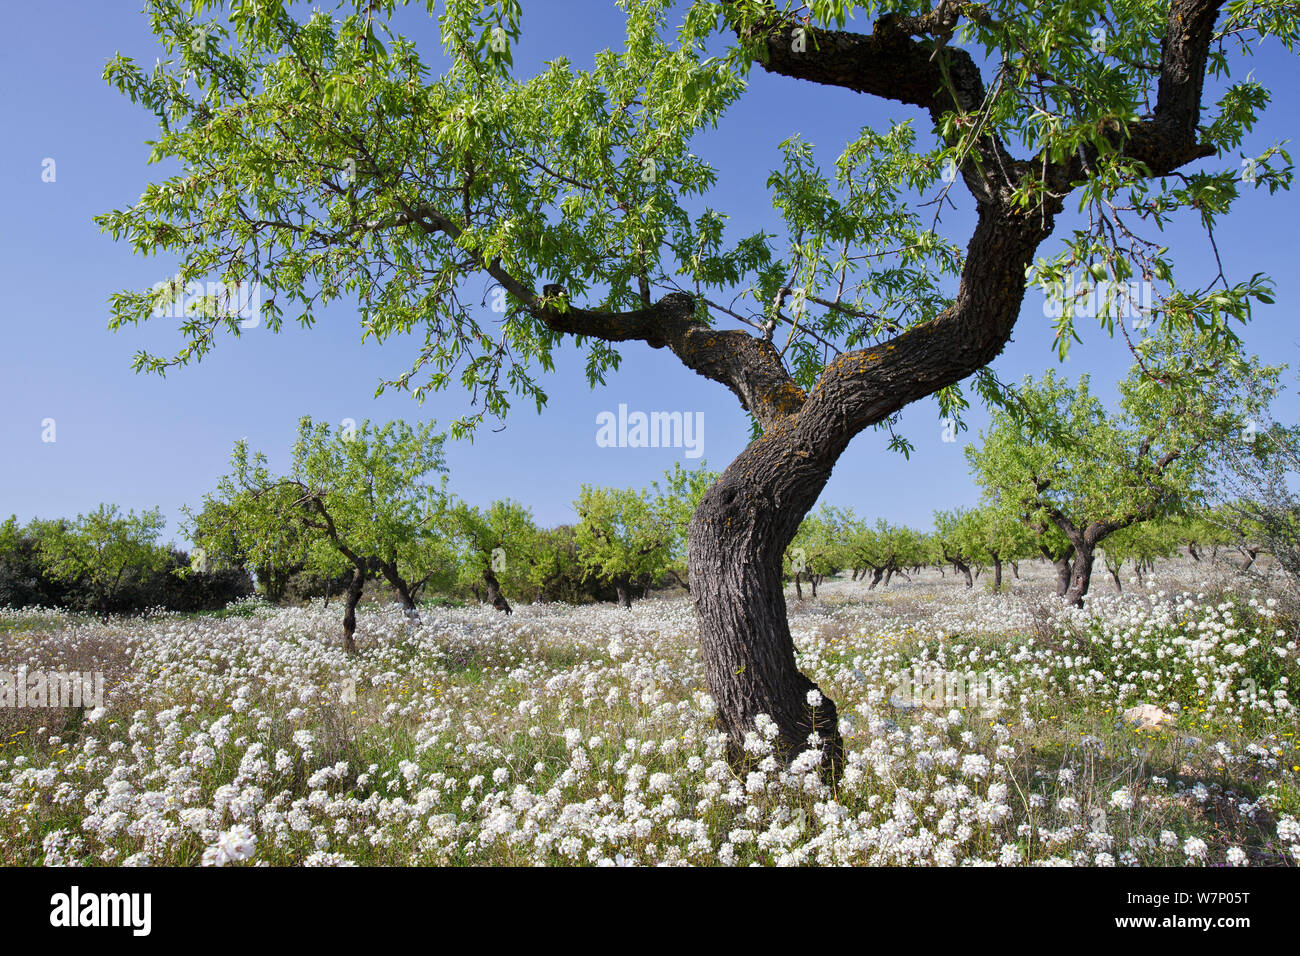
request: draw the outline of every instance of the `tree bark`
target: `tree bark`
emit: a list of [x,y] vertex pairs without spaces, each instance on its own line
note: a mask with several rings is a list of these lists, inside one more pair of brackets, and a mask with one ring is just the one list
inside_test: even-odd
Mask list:
[[1002,587],[1002,578],[1003,574],[1002,570],[1003,562],[998,554],[992,553],[991,555],[994,568],[994,581],[993,586],[995,591],[1000,591]]
[[1065,599],[1067,603],[1076,606],[1082,606],[1084,597],[1088,592],[1095,555],[1095,545],[1086,541],[1075,544],[1075,554],[1070,570]]
[[508,602],[501,592],[499,582],[490,565],[484,567],[483,579],[486,590],[487,601],[497,610],[510,614],[512,610]]
[[620,606],[631,609],[631,602],[629,581],[626,576],[616,576],[613,581],[617,595],[617,602]]
[[[772,440],[780,435],[780,428],[751,444],[704,494],[689,526],[689,569],[692,594],[700,624],[702,653],[708,687],[716,704],[718,724],[727,734],[732,759],[743,762],[743,741],[761,713],[773,719],[779,731],[774,745],[780,759],[790,761],[810,746],[809,735],[816,733],[824,771],[834,775],[843,767],[843,747],[835,704],[797,668],[781,580],[783,556],[801,521],[822,490],[838,453],[824,456],[799,456],[794,442]],[[809,704],[811,691],[818,691],[819,703]]]
[[362,594],[366,576],[364,569],[359,567],[354,570],[353,576],[345,595],[345,604],[343,620],[344,640],[344,650],[350,655],[358,652],[354,637],[356,626],[356,607]]
[[420,620],[417,607],[408,584],[400,574],[393,562],[378,562],[380,572],[397,594],[400,602],[406,612],[418,622]]

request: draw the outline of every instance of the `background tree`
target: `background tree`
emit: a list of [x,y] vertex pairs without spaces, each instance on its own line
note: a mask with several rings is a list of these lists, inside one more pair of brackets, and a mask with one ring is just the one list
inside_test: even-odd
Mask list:
[[197,547],[192,558],[202,566],[211,569],[246,569],[252,572],[262,593],[269,602],[277,604],[284,600],[293,577],[306,571],[312,537],[299,522],[287,522],[282,524],[245,526],[239,518],[250,509],[251,503],[236,500],[229,501],[208,497],[197,512],[185,508],[184,530]]
[[974,586],[973,568],[978,564],[988,562],[988,556],[985,550],[985,537],[979,512],[973,509],[960,508],[949,511],[936,511],[934,515],[935,541],[944,563],[951,564],[955,570],[961,572],[969,589]]
[[91,593],[94,606],[106,620],[123,585],[130,581],[132,575],[163,569],[167,563],[168,552],[157,543],[165,525],[161,512],[156,508],[137,514],[132,510],[123,514],[116,505],[101,504],[95,511],[78,515],[74,521],[58,523],[48,527],[40,540],[41,555],[48,572],[55,580],[86,587]]
[[1175,523],[1168,520],[1151,520],[1128,526],[1117,531],[1107,537],[1102,547],[1104,563],[1113,580],[1116,590],[1122,592],[1122,567],[1127,560],[1132,562],[1135,575],[1141,585],[1144,570],[1150,567],[1155,558],[1168,557],[1177,552],[1178,542]]
[[844,549],[844,561],[864,577],[868,569],[872,572],[872,580],[867,589],[872,590],[883,581],[886,588],[894,575],[922,563],[928,563],[920,534],[912,529],[892,524],[881,518],[872,525],[856,518],[850,510],[845,513],[841,532]]
[[444,471],[443,440],[430,421],[415,428],[397,420],[378,427],[366,420],[354,429],[331,430],[328,425],[302,418],[287,474],[277,476],[269,470],[265,454],[250,455],[245,441],[237,442],[232,458],[232,472],[220,480],[216,492],[205,499],[204,511],[225,518],[199,530],[198,544],[227,541],[231,524],[237,528],[251,566],[279,559],[288,527],[307,541],[306,562],[331,574],[346,566],[353,574],[344,597],[343,632],[345,650],[355,652],[356,607],[368,577],[381,576],[395,591],[404,608],[418,619],[413,591],[435,567],[424,545],[430,516],[439,515],[446,494],[444,484],[429,481],[430,476]]
[[671,527],[672,537],[669,553],[669,564],[664,570],[679,584],[689,592],[688,574],[689,524],[706,491],[719,477],[718,473],[708,470],[707,463],[702,460],[695,469],[687,470],[678,462],[666,473],[663,486],[652,481],[652,495],[663,520]]
[[1120,409],[1113,414],[1090,392],[1087,375],[1072,387],[1049,370],[1038,382],[1028,378],[1018,392],[1019,407],[996,411],[981,444],[966,447],[977,480],[986,491],[1023,507],[1033,523],[1051,523],[1072,547],[1069,582],[1063,597],[1079,605],[1089,588],[1097,546],[1113,533],[1138,523],[1190,511],[1203,499],[1215,452],[1238,438],[1255,403],[1243,389],[1244,382],[1275,379],[1276,371],[1226,357],[1205,360],[1211,349],[1199,334],[1179,340],[1143,340],[1137,364],[1120,386]]
[[483,512],[464,502],[456,502],[451,511],[455,539],[460,553],[461,583],[478,597],[481,588],[487,603],[506,613],[513,613],[505,593],[522,594],[528,580],[537,531],[530,511],[524,505],[508,500],[494,502]]
[[800,578],[808,580],[811,586],[811,595],[815,600],[818,587],[824,578],[837,572],[843,565],[844,552],[843,531],[843,517],[839,510],[824,503],[817,512],[806,515],[790,545],[787,549],[786,560],[791,571],[798,599],[803,600]]
[[[624,49],[600,54],[586,71],[555,55],[535,77],[517,77],[510,50],[523,25],[519,0],[452,0],[438,7],[439,38],[422,51],[397,29],[397,3],[343,2],[337,15],[278,0],[228,7],[217,0],[148,0],[145,12],[168,57],[149,69],[120,54],[107,64],[105,78],[161,119],[151,159],[177,169],[131,207],[98,217],[101,227],[143,252],[173,254],[180,264],[171,288],[115,295],[113,326],[144,320],[178,287],[210,277],[261,284],[264,326],[276,331],[286,315],[310,327],[323,304],[345,295],[357,302],[367,336],[417,335],[413,365],[393,382],[419,396],[459,381],[480,403],[453,431],[507,411],[513,397],[544,401],[530,368],[551,369],[554,346],[571,335],[587,350],[587,378],[600,383],[626,342],[661,349],[734,393],[760,433],[706,492],[690,527],[690,586],[699,621],[707,683],[734,745],[763,713],[774,719],[785,758],[814,745],[831,769],[842,759],[836,707],[796,667],[782,586],[783,555],[847,445],[866,428],[889,427],[907,404],[935,394],[945,415],[961,410],[960,382],[973,374],[984,398],[999,401],[1003,388],[983,368],[1003,350],[1020,314],[1027,281],[1058,291],[1077,270],[1121,284],[1134,277],[1160,284],[1155,323],[1206,329],[1224,350],[1236,347],[1231,325],[1269,292],[1263,279],[1177,282],[1167,250],[1149,238],[1172,222],[1212,228],[1244,188],[1287,187],[1290,162],[1276,146],[1252,155],[1248,183],[1237,153],[1269,95],[1243,68],[1261,34],[1294,43],[1297,13],[1291,5],[1213,0],[1035,6],[1010,0],[922,7],[829,0],[794,9],[768,0],[694,0],[672,27],[669,0],[628,3]],[[736,237],[706,195],[717,179],[696,136],[722,123],[754,65],[788,79],[836,87],[892,104],[891,122],[853,134],[828,175],[793,127],[767,183],[779,223]],[[181,323],[187,342],[173,357],[138,354],[137,368],[160,371],[204,356],[223,330],[239,335],[239,312],[215,296]],[[938,234],[931,204],[961,192],[974,210],[966,246]],[[469,308],[462,289],[484,273],[504,291],[503,310],[486,320]],[[1069,199],[1085,213],[1059,249],[1035,261]],[[1201,120],[1207,66],[1223,87],[1216,110]],[[1072,301],[1056,320],[1060,352],[1074,339]],[[1108,331],[1124,318],[1114,301],[1100,315]],[[866,30],[845,31],[851,13]]]
[[584,484],[574,506],[580,520],[574,528],[579,557],[588,571],[612,583],[616,589],[618,602],[625,607],[631,607],[631,587],[634,582],[646,579],[653,580],[669,566],[674,541],[678,533],[672,511],[645,491],[596,487]]
[[1259,551],[1267,551],[1293,579],[1300,578],[1300,498],[1295,490],[1300,473],[1300,425],[1285,426],[1262,411],[1248,426],[1242,442],[1228,446],[1223,467],[1216,480],[1214,491],[1217,505],[1206,519],[1216,537],[1229,538],[1239,543],[1246,555],[1245,569],[1250,569]]
[[1196,562],[1200,562],[1205,555],[1213,556],[1220,545],[1227,543],[1225,532],[1222,524],[1214,519],[1213,510],[1207,511],[1202,509],[1191,513],[1170,518],[1166,523],[1172,533],[1176,535],[1179,545],[1186,548],[1189,557]]
[[27,607],[31,606],[52,607],[68,605],[70,595],[70,583],[55,579],[50,573],[42,554],[41,542],[46,535],[56,530],[59,523],[35,519],[22,526],[14,514],[0,525],[0,607]]
[[1004,507],[999,499],[987,503],[976,511],[972,520],[975,539],[971,544],[976,553],[991,564],[994,572],[993,589],[1000,590],[1003,584],[1003,565],[1008,562],[1014,563],[1037,553],[1035,536],[1018,507]]
[[549,529],[539,529],[534,538],[526,574],[536,601],[548,600],[575,603],[587,595],[584,583],[588,576],[578,553],[575,530],[572,525],[563,525]]

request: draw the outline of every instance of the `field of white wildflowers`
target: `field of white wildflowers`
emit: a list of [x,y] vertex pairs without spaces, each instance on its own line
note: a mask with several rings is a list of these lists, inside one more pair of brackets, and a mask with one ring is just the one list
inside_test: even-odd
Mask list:
[[[1027,566],[1005,594],[929,571],[876,592],[846,580],[825,583],[815,601],[789,602],[801,667],[839,702],[848,758],[834,790],[807,760],[779,767],[762,732],[743,742],[753,764],[738,774],[723,760],[724,741],[712,726],[688,598],[651,598],[632,607],[536,605],[506,617],[490,608],[425,608],[417,626],[393,606],[366,606],[359,617],[360,655],[349,657],[340,649],[338,603],[285,610],[248,604],[211,618],[168,615],[103,623],[48,612],[0,611],[0,666],[106,672],[106,707],[87,712],[0,708],[0,865],[448,865],[480,864],[625,865],[1295,865],[1300,858],[1296,619],[1243,578],[1196,579],[1197,567],[1174,562],[1121,594],[1099,580],[1085,610],[1067,610],[1051,596],[1049,568]],[[1123,711],[1143,702],[1163,709],[1170,722],[1144,731],[1123,720]]]

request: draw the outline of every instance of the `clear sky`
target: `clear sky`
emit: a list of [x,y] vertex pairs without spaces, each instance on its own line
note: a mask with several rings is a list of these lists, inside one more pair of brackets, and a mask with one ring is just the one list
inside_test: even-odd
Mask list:
[[[365,344],[354,310],[336,303],[308,333],[288,324],[278,336],[260,328],[221,343],[201,364],[174,370],[165,379],[132,373],[129,360],[138,349],[172,352],[181,340],[171,319],[109,333],[107,297],[120,288],[147,288],[172,274],[174,262],[134,257],[129,247],[99,233],[91,215],[130,205],[160,170],[145,165],[155,120],[100,79],[105,62],[119,50],[147,64],[160,55],[136,0],[42,0],[8,6],[0,47],[0,128],[0,296],[0,515],[53,517],[87,511],[103,500],[136,509],[161,505],[176,537],[182,504],[197,504],[226,468],[233,442],[241,437],[284,464],[301,414],[323,420],[452,419],[469,410],[468,396],[456,389],[419,404],[397,392],[375,399],[376,385],[408,367],[411,343]],[[541,415],[519,402],[503,431],[484,427],[473,442],[449,445],[452,489],[476,505],[507,496],[528,504],[544,525],[574,520],[571,502],[581,482],[641,487],[687,456],[683,449],[598,448],[596,416],[625,403],[630,410],[703,412],[703,456],[713,468],[722,468],[748,440],[748,422],[731,393],[683,368],[670,353],[632,344],[605,387],[589,390],[579,354],[566,348],[543,383],[550,402]],[[694,150],[720,170],[711,205],[727,213],[740,234],[779,226],[763,182],[780,160],[775,145],[796,131],[822,149],[827,165],[856,128],[920,113],[841,91],[766,76],[756,69],[748,93]],[[926,528],[933,510],[977,501],[961,449],[987,420],[978,407],[967,416],[972,429],[953,443],[943,443],[935,404],[923,401],[905,412],[902,430],[917,446],[910,460],[887,450],[884,433],[863,433],[840,460],[823,500]],[[1277,305],[1259,308],[1245,340],[1266,359],[1300,367],[1300,337],[1293,318],[1300,291],[1296,257],[1300,194],[1246,196],[1216,236],[1231,281],[1265,271],[1277,280]],[[620,44],[622,19],[612,0],[528,0],[516,66],[523,72],[561,53],[585,67],[595,50]],[[1279,50],[1264,49],[1252,68],[1277,99],[1245,147],[1252,155],[1300,130],[1296,91],[1300,65]],[[1041,293],[1031,289],[1013,341],[993,367],[1008,382],[1057,364]],[[1120,340],[1112,341],[1085,323],[1065,374],[1092,373],[1096,390],[1109,400],[1131,357]],[[1192,229],[1170,238],[1181,268],[1214,271],[1209,243]],[[971,202],[944,218],[944,233],[965,244]],[[419,24],[407,33],[436,43],[436,26]],[[42,441],[44,419],[55,419],[56,442]],[[55,181],[42,181],[45,159],[55,160]],[[1297,405],[1288,398],[1281,413],[1293,420]]]

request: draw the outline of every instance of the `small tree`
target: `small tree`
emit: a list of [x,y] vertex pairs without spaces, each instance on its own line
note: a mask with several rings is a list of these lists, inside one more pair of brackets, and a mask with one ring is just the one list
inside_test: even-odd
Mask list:
[[0,525],[0,607],[18,607],[31,606],[54,607],[66,604],[69,596],[69,585],[52,577],[42,554],[41,540],[59,529],[60,522],[34,519],[24,526],[20,524],[15,514]]
[[1004,563],[1009,562],[1013,564],[1035,552],[1035,535],[1017,509],[1002,507],[1001,501],[994,501],[977,510],[971,519],[973,539],[970,543],[974,552],[992,565],[994,574],[993,587],[997,591],[1002,588]]
[[1217,514],[1222,505],[1170,518],[1166,523],[1171,533],[1176,537],[1178,545],[1186,548],[1189,557],[1195,562],[1200,562],[1205,554],[1214,556],[1220,546],[1227,544],[1232,536]]
[[573,602],[583,597],[587,573],[578,555],[575,531],[572,525],[562,525],[552,529],[540,529],[534,537],[527,570],[528,582],[537,601],[546,599]]
[[844,548],[844,562],[853,568],[855,576],[865,576],[868,569],[873,573],[868,589],[873,589],[882,582],[887,587],[895,574],[905,573],[904,569],[926,563],[922,536],[915,530],[879,519],[872,525],[857,519],[849,509],[845,514],[841,532]]
[[580,520],[574,529],[579,557],[588,570],[614,585],[619,603],[625,607],[631,607],[631,583],[644,578],[654,579],[669,566],[674,542],[679,532],[673,520],[673,512],[644,491],[595,487],[583,484],[574,506]]
[[251,502],[208,497],[197,512],[185,508],[185,530],[197,548],[191,557],[195,570],[228,568],[251,570],[265,599],[276,604],[284,599],[289,581],[306,569],[311,555],[312,536],[299,521],[270,525],[245,525],[239,518],[254,506]]
[[967,587],[972,588],[974,584],[972,569],[976,564],[987,562],[988,558],[985,548],[985,537],[979,512],[973,509],[958,508],[951,511],[936,511],[934,515],[935,539],[942,560],[962,573]]
[[392,586],[407,613],[418,619],[413,593],[439,567],[424,545],[432,520],[444,511],[445,485],[429,483],[428,476],[444,471],[443,439],[429,422],[414,428],[398,420],[378,427],[367,421],[356,427],[332,432],[329,425],[302,418],[288,473],[278,476],[269,471],[265,454],[250,455],[245,441],[237,442],[232,458],[232,471],[204,501],[214,520],[200,529],[197,544],[226,542],[235,529],[252,566],[279,559],[288,528],[290,541],[300,534],[307,543],[306,559],[328,573],[347,566],[353,573],[345,597],[343,620],[344,649],[355,653],[356,608],[368,577],[380,575]]
[[168,551],[156,544],[166,524],[159,510],[155,509],[136,514],[132,510],[123,515],[116,505],[101,504],[94,512],[79,515],[73,522],[60,522],[49,527],[40,542],[42,557],[51,576],[57,580],[86,587],[90,591],[93,604],[106,621],[122,586],[130,580],[133,573],[142,574],[164,568],[168,562]]
[[1104,565],[1111,576],[1117,592],[1122,592],[1121,572],[1125,561],[1131,561],[1140,585],[1144,570],[1157,558],[1171,556],[1178,547],[1177,524],[1170,520],[1152,520],[1134,524],[1118,530],[1106,538],[1102,551]]
[[689,527],[691,519],[708,489],[719,477],[718,473],[708,470],[707,463],[701,460],[697,468],[688,471],[678,462],[666,473],[663,486],[652,481],[652,494],[657,509],[671,530],[672,539],[669,551],[669,563],[664,570],[675,579],[680,586],[689,591],[688,572]]
[[1245,570],[1249,570],[1260,550],[1267,551],[1293,579],[1300,579],[1300,497],[1295,490],[1300,476],[1300,425],[1286,426],[1261,413],[1262,424],[1252,422],[1247,431],[1248,440],[1230,446],[1214,491],[1220,505],[1206,518],[1217,531],[1229,533],[1246,555]]
[[795,584],[798,599],[803,600],[800,578],[805,575],[811,586],[812,598],[816,598],[817,588],[825,577],[835,573],[843,564],[844,549],[842,528],[843,522],[842,512],[824,503],[818,511],[805,516],[788,549],[786,558]]
[[450,510],[453,533],[460,558],[461,584],[478,595],[481,586],[487,602],[501,612],[513,613],[505,592],[520,594],[530,578],[530,569],[538,532],[530,511],[524,506],[511,500],[495,501],[484,511],[464,502],[456,502]]
[[1276,370],[1219,353],[1203,335],[1143,340],[1134,369],[1120,387],[1120,410],[1111,414],[1090,391],[1087,375],[1074,388],[1050,371],[1038,383],[1028,378],[1019,391],[1018,404],[996,411],[981,445],[969,445],[966,453],[985,492],[1022,507],[1033,525],[1051,524],[1064,536],[1072,550],[1069,578],[1063,597],[1078,605],[1088,591],[1097,546],[1112,534],[1137,523],[1188,511],[1203,498],[1215,451],[1240,437],[1245,419],[1258,402],[1242,385],[1276,379]]

